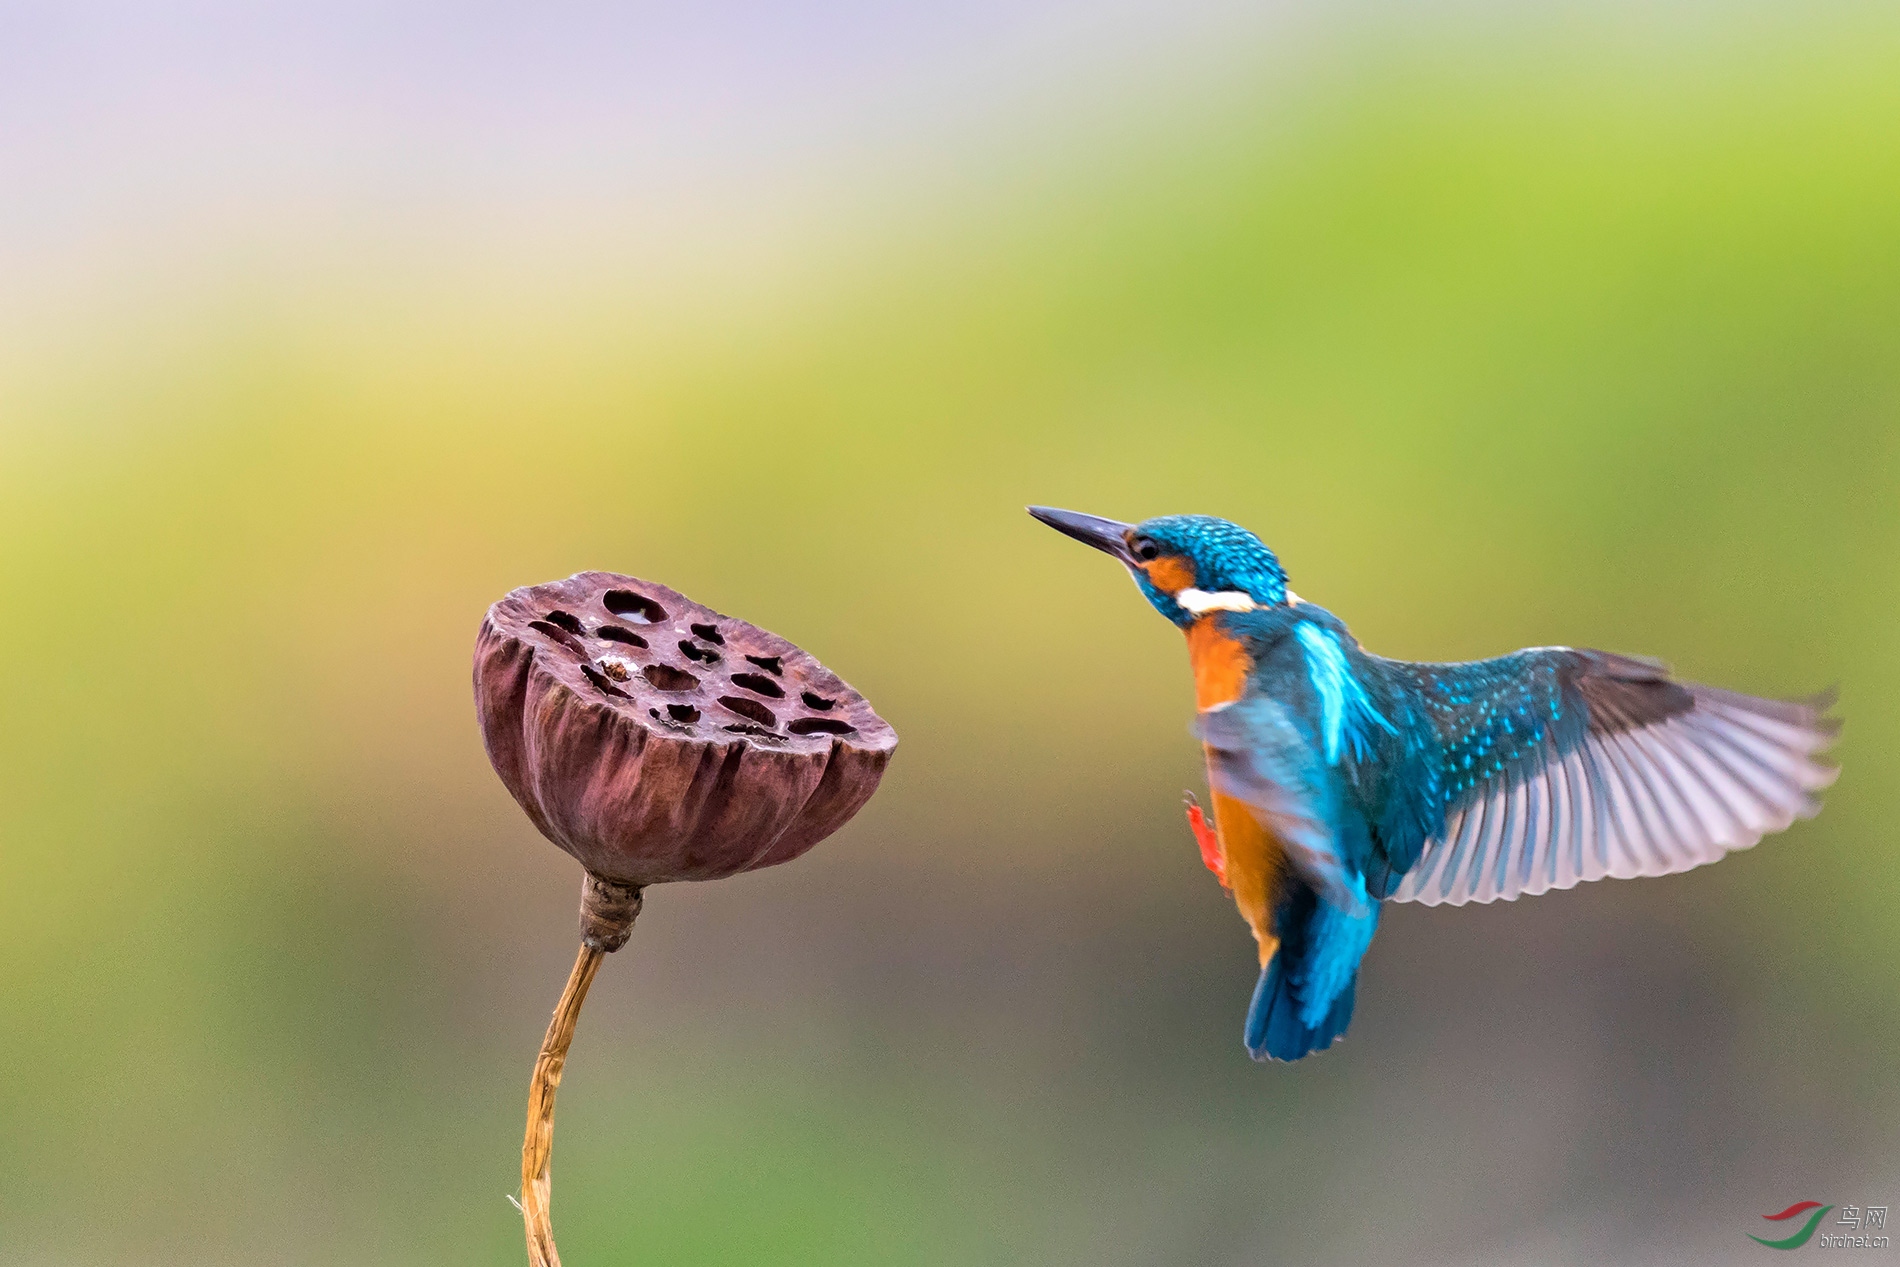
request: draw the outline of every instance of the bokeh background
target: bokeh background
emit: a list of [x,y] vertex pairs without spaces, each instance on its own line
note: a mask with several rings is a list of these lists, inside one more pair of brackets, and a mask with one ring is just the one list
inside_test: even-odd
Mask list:
[[[1893,831],[1900,808],[1900,17],[1878,4],[872,3],[203,4],[0,4],[0,1070],[0,1262],[25,1264],[521,1262],[516,1163],[530,1063],[575,947],[576,864],[539,839],[487,769],[471,712],[468,655],[483,608],[509,588],[595,567],[645,574],[802,642],[873,698],[904,738],[882,793],[849,828],[793,867],[658,892],[590,998],[559,1103],[554,1222],[570,1263],[1059,1264],[1732,1263],[1790,1202],[1900,1204],[1900,878]],[[1687,675],[1768,694],[1842,686],[1844,774],[1821,817],[1713,869],[1481,908],[1389,910],[1346,1043],[1296,1067],[1251,1065],[1238,1040],[1254,969],[1248,934],[1194,855],[1179,796],[1199,784],[1183,648],[1112,566],[1022,516],[1030,500],[1128,518],[1193,509],[1243,520],[1281,551],[1296,586],[1384,654],[1456,660],[1554,641],[1663,655]]]

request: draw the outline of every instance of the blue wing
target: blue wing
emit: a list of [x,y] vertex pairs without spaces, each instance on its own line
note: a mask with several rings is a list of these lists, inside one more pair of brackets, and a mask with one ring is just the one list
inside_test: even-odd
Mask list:
[[1340,781],[1282,703],[1264,694],[1252,694],[1235,703],[1199,713],[1193,732],[1208,749],[1210,782],[1216,791],[1246,804],[1281,843],[1295,872],[1331,905],[1354,913],[1367,907],[1363,880],[1349,864],[1350,849],[1341,838],[1349,830]]
[[1390,896],[1430,904],[1509,899],[1600,878],[1671,874],[1713,861],[1819,810],[1813,794],[1832,782],[1837,770],[1816,759],[1838,727],[1824,716],[1828,701],[1788,702],[1762,699],[1673,680],[1657,662],[1586,650],[1539,648],[1488,661],[1448,666],[1382,661],[1385,674],[1408,683],[1409,724],[1425,726],[1437,742],[1414,775],[1440,801],[1443,816]]
[[1324,758],[1329,765],[1338,765],[1345,755],[1360,763],[1370,756],[1381,730],[1390,737],[1398,731],[1373,702],[1364,683],[1355,672],[1340,632],[1312,621],[1302,621],[1294,626],[1294,633],[1305,655],[1308,680],[1319,707],[1319,730]]

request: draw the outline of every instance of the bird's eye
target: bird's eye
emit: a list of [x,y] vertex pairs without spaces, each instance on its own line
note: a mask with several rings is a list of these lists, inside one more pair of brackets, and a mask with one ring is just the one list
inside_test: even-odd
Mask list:
[[1151,540],[1144,538],[1138,538],[1132,544],[1132,553],[1137,560],[1144,562],[1152,561],[1159,557],[1160,551],[1157,545]]

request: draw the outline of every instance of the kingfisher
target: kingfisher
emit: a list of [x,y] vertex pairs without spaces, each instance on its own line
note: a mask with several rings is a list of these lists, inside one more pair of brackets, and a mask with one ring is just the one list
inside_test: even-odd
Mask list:
[[1260,970],[1244,1029],[1245,1046],[1255,1059],[1293,1061],[1330,1046],[1351,1024],[1357,976],[1386,900],[1455,905],[1512,899],[1599,879],[1673,874],[1710,862],[1819,812],[1818,794],[1839,772],[1819,757],[1838,732],[1831,692],[1800,701],[1765,699],[1675,679],[1658,660],[1587,649],[1541,646],[1478,662],[1432,663],[1388,659],[1364,651],[1338,616],[1294,594],[1278,558],[1252,531],[1212,515],[1169,515],[1132,523],[1033,505],[1035,519],[1122,562],[1148,603],[1185,633],[1195,691],[1194,735],[1204,747],[1213,819],[1188,795],[1187,818],[1205,864],[1229,891],[1256,941]]

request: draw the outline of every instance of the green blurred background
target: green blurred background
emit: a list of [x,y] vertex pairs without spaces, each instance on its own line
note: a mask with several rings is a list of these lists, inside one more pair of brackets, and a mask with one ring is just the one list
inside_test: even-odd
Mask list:
[[[468,655],[484,607],[510,588],[596,567],[649,576],[803,643],[871,698],[904,738],[881,794],[850,827],[793,867],[661,891],[594,987],[560,1099],[554,1222],[569,1263],[1731,1263],[1784,1205],[1900,1200],[1900,885],[1894,865],[1900,569],[1900,22],[1886,6],[1084,6],[1060,0],[901,13],[863,3],[465,12],[420,1],[394,6],[16,8],[0,23],[0,654],[0,1261],[25,1264],[522,1262],[516,1165],[529,1068],[575,944],[578,867],[536,835],[487,768],[471,713]],[[1251,1065],[1238,1038],[1255,968],[1248,933],[1196,859],[1179,794],[1199,785],[1183,648],[1111,565],[1027,520],[1029,500],[1130,518],[1195,509],[1245,521],[1377,652],[1452,660],[1556,641],[1662,655],[1686,675],[1765,694],[1842,686],[1844,773],[1822,817],[1709,870],[1486,907],[1389,910],[1345,1044],[1297,1067]]]

